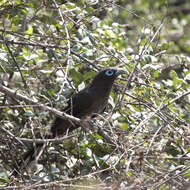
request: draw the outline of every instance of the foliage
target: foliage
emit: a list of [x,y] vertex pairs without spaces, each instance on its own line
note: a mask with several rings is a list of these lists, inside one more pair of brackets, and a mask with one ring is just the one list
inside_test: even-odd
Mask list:
[[[93,127],[88,132],[81,129],[74,131],[75,136],[61,143],[51,143],[40,158],[36,166],[29,171],[23,171],[22,178],[12,180],[8,178],[15,164],[22,159],[22,154],[32,144],[18,141],[15,137],[34,139],[47,133],[55,115],[38,107],[11,97],[7,94],[0,92],[0,121],[1,125],[0,146],[0,184],[2,188],[6,185],[13,189],[16,187],[22,190],[26,185],[31,189],[55,189],[59,187],[66,189],[103,189],[107,186],[111,189],[123,189],[127,188],[144,189],[179,189],[188,181],[190,170],[189,156],[190,112],[190,48],[189,34],[190,18],[188,11],[190,4],[188,0],[177,1],[153,0],[143,1],[136,0],[104,1],[75,1],[53,0],[25,1],[17,0],[11,1],[1,0],[0,5],[0,76],[1,84],[10,88],[17,92],[41,103],[61,110],[66,104],[66,99],[89,83],[91,78],[102,68],[112,66],[119,66],[125,69],[128,74],[122,76],[115,84],[109,102],[109,106],[103,115],[93,120]],[[96,127],[100,128],[109,136],[110,140],[99,134]]]

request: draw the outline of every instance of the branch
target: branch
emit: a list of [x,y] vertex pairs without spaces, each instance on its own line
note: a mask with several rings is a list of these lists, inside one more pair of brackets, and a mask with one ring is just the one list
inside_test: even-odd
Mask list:
[[[40,107],[45,110],[47,110],[53,113],[60,118],[70,120],[78,124],[87,132],[87,129],[92,130],[92,128],[88,127],[87,122],[80,119],[76,117],[69,115],[54,108],[47,106],[36,101],[26,96],[19,94],[18,92],[4,86],[5,85],[0,84],[0,91],[10,97],[18,99],[18,100],[23,101],[32,105],[34,105]],[[60,142],[65,139],[73,137],[72,135],[70,136],[63,137],[58,139],[45,139],[47,140],[41,139],[33,139],[19,138],[14,136],[9,133],[9,135],[16,139],[16,140],[20,142],[20,141],[24,142],[28,141],[28,142],[32,141],[33,142],[37,142],[42,143],[47,141],[48,142]],[[110,138],[102,129],[98,128],[98,131],[97,129],[98,134],[104,138],[107,142],[115,145],[115,144]]]
[[53,113],[57,116],[63,119],[67,119],[72,121],[78,124],[82,123],[80,122],[82,121],[78,118],[67,114],[63,112],[57,110],[57,109],[47,106],[36,101],[31,99],[31,98],[28,97],[20,94],[18,92],[4,86],[5,85],[0,84],[0,92],[4,93],[5,94],[10,97],[15,98],[21,101],[23,101],[32,105],[34,105],[40,107],[45,110],[47,110]]
[[73,137],[77,135],[76,134],[67,136],[64,136],[60,138],[55,138],[51,139],[47,138],[41,139],[36,139],[20,138],[15,136],[9,131],[2,127],[0,127],[0,130],[5,133],[11,137],[15,139],[20,143],[23,144],[23,142],[30,142],[34,143],[32,142],[39,143],[43,143],[54,142],[52,143],[63,142],[65,140]]
[[[28,42],[20,41],[10,40],[12,41],[8,40],[0,40],[0,45],[1,43],[3,44],[7,43],[8,44],[14,44],[23,45],[32,46],[36,47],[36,46],[44,48],[57,48],[65,50],[67,50],[67,48],[65,48],[65,47],[53,44],[44,43],[34,42]],[[97,69],[99,69],[99,67],[91,61],[83,56],[82,56],[76,52],[71,49],[71,53],[76,56],[78,57],[90,65]]]
[[163,109],[167,107],[171,104],[184,97],[185,96],[189,95],[190,94],[190,90],[188,91],[173,99],[166,104],[161,107],[161,109]]

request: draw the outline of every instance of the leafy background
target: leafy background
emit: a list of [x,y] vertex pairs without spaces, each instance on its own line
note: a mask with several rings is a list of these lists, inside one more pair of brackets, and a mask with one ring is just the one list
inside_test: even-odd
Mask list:
[[[122,0],[118,1],[114,0],[81,0],[77,1],[53,0],[16,0],[8,1],[0,1],[0,76],[1,84],[17,92],[41,103],[60,110],[66,105],[66,99],[89,84],[91,78],[102,68],[112,66],[119,66],[125,69],[127,74],[120,77],[115,84],[109,100],[109,105],[105,113],[100,117],[94,120],[94,128],[87,130],[79,129],[74,131],[75,136],[61,143],[53,143],[48,146],[39,161],[28,171],[24,171],[20,178],[8,178],[11,172],[18,161],[22,159],[22,155],[32,144],[15,140],[15,137],[35,139],[39,133],[43,136],[49,129],[56,115],[38,107],[12,97],[0,90],[0,184],[1,189],[109,189],[117,190],[122,189],[181,189],[188,182],[190,175],[190,94],[190,41],[189,37],[190,25],[190,2],[186,0]],[[96,127],[101,128],[109,138],[102,136],[97,132]]]

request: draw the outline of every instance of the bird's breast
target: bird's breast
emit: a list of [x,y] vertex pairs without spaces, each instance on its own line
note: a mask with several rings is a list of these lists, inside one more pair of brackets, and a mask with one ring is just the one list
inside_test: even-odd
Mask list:
[[94,94],[93,101],[91,105],[88,109],[92,111],[91,112],[89,115],[102,113],[106,106],[108,101],[109,95],[105,94],[104,95],[97,91],[96,90],[96,94]]

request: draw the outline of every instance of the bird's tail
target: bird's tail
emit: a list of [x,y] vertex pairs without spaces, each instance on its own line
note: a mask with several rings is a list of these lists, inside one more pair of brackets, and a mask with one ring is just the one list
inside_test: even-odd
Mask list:
[[[22,175],[23,172],[30,168],[33,162],[34,161],[38,161],[39,159],[39,158],[43,152],[48,143],[47,142],[43,142],[41,143],[36,143],[36,145],[31,147],[32,148],[27,151],[27,152],[23,154],[22,159],[19,163],[15,164],[14,169],[10,176],[11,178],[12,176],[17,177],[18,175]],[[51,137],[50,135],[46,135],[44,139],[52,138]]]

